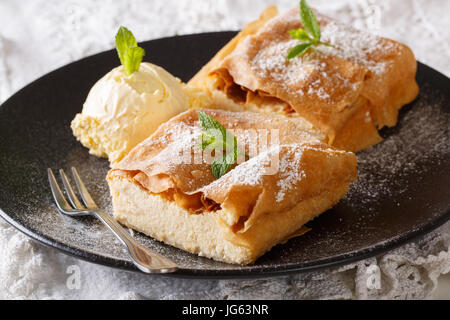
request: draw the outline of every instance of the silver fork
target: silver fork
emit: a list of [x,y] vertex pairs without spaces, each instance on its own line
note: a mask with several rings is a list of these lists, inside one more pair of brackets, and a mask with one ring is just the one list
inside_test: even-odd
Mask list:
[[134,239],[116,220],[107,213],[99,209],[87,190],[76,169],[72,166],[72,171],[76,185],[83,201],[84,205],[79,200],[69,182],[64,170],[59,170],[64,187],[70,203],[66,199],[57,182],[52,170],[48,168],[48,177],[53,196],[60,212],[69,216],[74,217],[86,215],[91,215],[96,217],[106,225],[122,243],[126,246],[134,264],[142,271],[146,273],[168,273],[176,271],[178,267],[174,262],[152,251],[138,243]]

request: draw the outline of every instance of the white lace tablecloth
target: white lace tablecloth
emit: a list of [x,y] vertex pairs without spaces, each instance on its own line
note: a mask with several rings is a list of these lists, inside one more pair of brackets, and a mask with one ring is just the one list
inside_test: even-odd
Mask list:
[[[191,280],[154,277],[121,271],[81,261],[35,243],[0,219],[0,299],[27,299],[31,298],[134,299],[148,298],[155,299],[239,299],[366,298],[408,298],[417,299],[429,297],[435,288],[440,275],[450,272],[450,224],[445,225],[431,234],[384,255],[340,268],[323,271],[262,280]],[[26,1],[0,1],[0,103],[29,82],[58,67],[78,59],[113,47],[114,36],[120,24],[129,27],[140,41],[171,35],[224,30],[237,30],[256,17],[267,5],[275,3],[283,10],[297,5],[298,0],[182,0],[88,1],[26,0]],[[450,21],[444,13],[450,12],[450,1],[444,0],[309,0],[310,4],[331,16],[381,35],[398,40],[410,46],[419,60],[450,76]],[[374,275],[380,276],[381,283],[372,282]]]

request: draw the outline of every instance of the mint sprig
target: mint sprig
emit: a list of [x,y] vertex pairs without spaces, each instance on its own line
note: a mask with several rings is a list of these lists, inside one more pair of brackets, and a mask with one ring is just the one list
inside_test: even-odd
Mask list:
[[120,60],[125,72],[128,76],[137,71],[138,71],[143,58],[145,55],[145,50],[137,45],[137,41],[131,31],[126,28],[121,26],[118,31],[115,38],[116,49]]
[[305,0],[300,0],[300,18],[302,22],[304,29],[301,28],[288,31],[292,38],[304,42],[290,49],[287,56],[287,60],[300,56],[304,54],[311,48],[318,45],[323,45],[332,46],[331,44],[320,41],[321,37],[321,33],[320,26],[313,12]]
[[300,56],[304,54],[313,44],[311,43],[302,43],[292,48],[289,52],[287,56],[287,60],[288,58],[289,60],[298,56]]
[[320,27],[316,18],[314,14],[309,6],[306,1],[307,0],[301,0],[300,3],[300,17],[303,25],[307,33],[311,35],[312,36],[314,40],[320,40],[321,34]]
[[224,175],[232,168],[235,163],[237,159],[237,157],[236,152],[232,152],[230,153],[224,154],[221,156],[216,157],[213,161],[211,165],[212,172],[215,178],[217,179]]
[[238,157],[241,153],[237,145],[237,138],[224,127],[216,120],[204,112],[199,111],[198,114],[198,118],[201,126],[204,132],[201,136],[202,141],[201,146],[202,150],[208,149],[211,150],[221,150],[222,154],[214,159],[211,165],[212,174],[217,179],[224,175],[236,164]]

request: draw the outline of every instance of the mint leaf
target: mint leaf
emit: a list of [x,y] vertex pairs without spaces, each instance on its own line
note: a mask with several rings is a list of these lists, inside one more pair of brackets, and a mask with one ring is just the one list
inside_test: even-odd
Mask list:
[[237,140],[235,136],[227,130],[216,120],[204,112],[198,112],[199,121],[205,134],[202,135],[202,149],[214,149],[221,148],[228,151],[231,150],[237,150]]
[[289,33],[290,34],[292,38],[302,41],[311,41],[314,39],[311,39],[307,32],[303,29],[299,28],[299,29],[290,30]]
[[289,60],[304,54],[310,47],[314,45],[314,43],[303,43],[294,47],[288,52],[287,59]]
[[215,133],[214,131],[218,130],[222,135],[223,138],[225,138],[227,131],[219,122],[204,112],[198,112],[198,118],[203,130],[207,133],[213,136],[217,135],[216,131]]
[[126,75],[130,75],[136,71],[138,71],[143,58],[145,55],[145,51],[143,48],[139,47],[129,47],[124,56],[124,62],[123,64]]
[[321,34],[321,32],[319,24],[314,14],[308,5],[306,1],[307,0],[301,0],[300,3],[300,17],[303,25],[305,29],[313,38],[313,39],[317,41],[320,40]]
[[208,134],[202,134],[201,137],[201,142],[200,146],[202,150],[204,150],[215,141],[215,138],[212,136]]
[[204,132],[201,136],[202,141],[201,146],[202,150],[208,149],[211,150],[218,150],[222,151],[222,154],[214,159],[211,165],[212,172],[215,178],[219,178],[229,171],[237,161],[238,155],[243,154],[238,148],[237,143],[237,138],[224,127],[216,120],[204,112],[199,111],[198,114],[198,118],[201,126]]
[[299,7],[300,14],[300,18],[305,29],[299,28],[300,29],[289,30],[288,32],[292,38],[302,41],[303,43],[296,46],[290,49],[287,55],[288,60],[302,55],[308,51],[312,46],[323,45],[334,47],[331,44],[320,41],[321,33],[320,26],[313,12],[310,8],[305,0],[301,0]]
[[115,38],[116,49],[120,60],[126,74],[129,75],[139,70],[140,63],[145,55],[145,50],[137,45],[137,41],[131,31],[126,28],[122,26],[118,31]]
[[232,167],[235,163],[237,159],[237,154],[233,152],[231,152],[215,158],[211,164],[212,172],[215,178],[219,178],[227,173]]
[[202,135],[202,149],[222,149],[220,150],[226,149],[226,138],[232,135],[217,121],[204,112],[198,112],[199,121],[205,134]]
[[124,57],[129,47],[135,47],[137,46],[137,42],[134,36],[131,31],[126,28],[122,26],[121,26],[118,31],[115,38],[116,49],[120,60],[122,65],[124,65]]

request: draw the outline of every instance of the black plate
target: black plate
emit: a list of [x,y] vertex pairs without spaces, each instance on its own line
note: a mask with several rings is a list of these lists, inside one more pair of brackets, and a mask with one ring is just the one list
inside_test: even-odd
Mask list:
[[[376,146],[359,153],[359,181],[353,184],[348,195],[334,208],[308,224],[312,231],[283,245],[278,245],[251,266],[236,266],[221,263],[187,253],[153,240],[140,234],[135,234],[138,240],[176,261],[182,268],[174,275],[208,277],[239,277],[266,276],[311,270],[348,263],[379,254],[402,244],[437,227],[450,218],[450,79],[420,63],[417,78],[422,90],[419,99],[401,110],[398,127],[381,130],[385,140]],[[69,168],[75,165],[88,183],[88,187],[101,206],[111,210],[108,189],[104,178],[108,169],[108,161],[92,157],[72,136],[70,122],[81,109],[89,90],[96,81],[118,64],[116,53],[112,50],[83,59],[57,70],[39,79],[17,93],[0,107],[0,213],[4,219],[29,236],[64,252],[89,261],[130,270],[135,270],[122,246],[102,224],[90,217],[74,219],[60,215],[53,204],[46,176],[46,168]],[[186,81],[224,45],[236,33],[225,32],[183,36],[149,41],[142,44],[148,53],[147,58]]]

